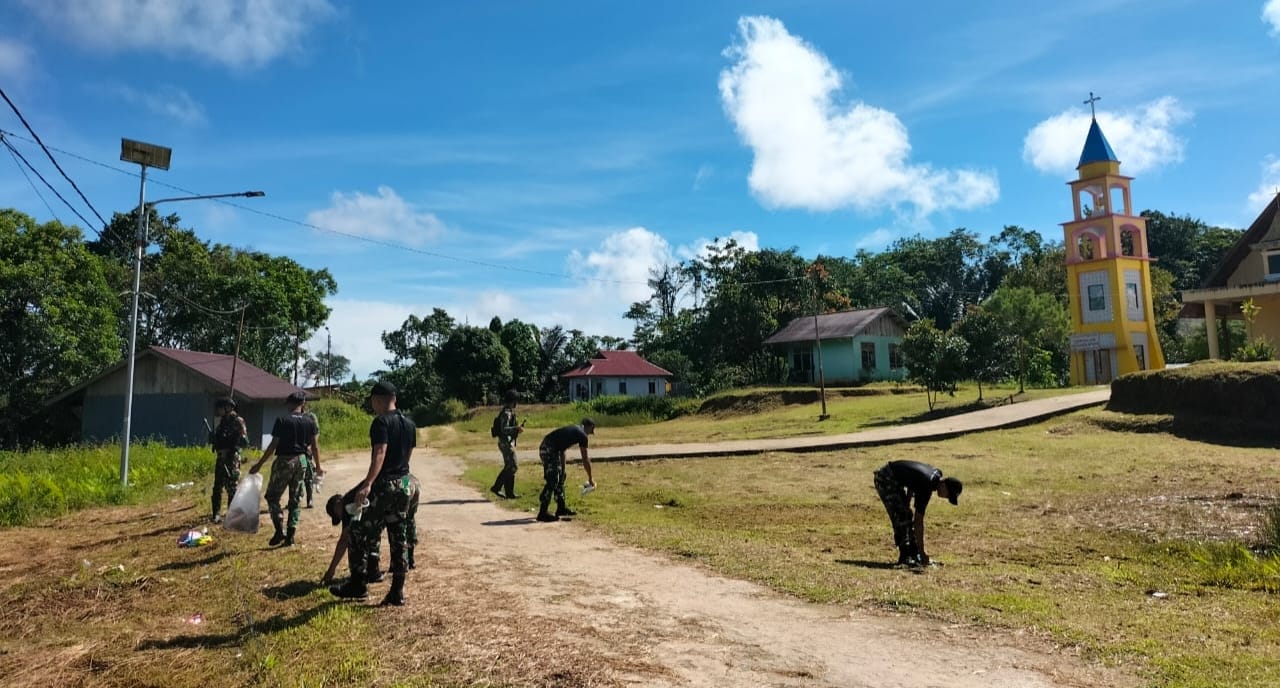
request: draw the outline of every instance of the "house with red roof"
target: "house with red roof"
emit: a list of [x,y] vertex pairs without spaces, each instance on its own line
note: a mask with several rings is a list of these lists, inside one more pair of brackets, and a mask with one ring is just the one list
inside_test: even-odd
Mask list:
[[[175,446],[201,445],[207,442],[206,421],[213,424],[215,400],[231,395],[236,400],[238,413],[245,419],[251,443],[266,447],[275,418],[289,413],[285,398],[302,389],[234,356],[153,346],[138,353],[136,358],[131,431],[135,438],[156,438]],[[122,360],[98,375],[48,400],[44,407],[65,418],[62,427],[79,426],[79,440],[93,442],[118,438],[121,431],[128,361]]]
[[608,395],[633,396],[665,396],[672,373],[647,361],[634,351],[618,351],[600,350],[586,363],[560,375],[561,379],[567,381],[570,401],[585,401],[596,397]]

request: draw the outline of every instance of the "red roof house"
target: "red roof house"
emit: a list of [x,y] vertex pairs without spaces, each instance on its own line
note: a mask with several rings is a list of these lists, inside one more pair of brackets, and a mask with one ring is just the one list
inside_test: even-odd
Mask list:
[[607,395],[636,396],[666,396],[668,381],[672,373],[647,361],[634,351],[613,351],[601,350],[584,364],[559,376],[567,381],[570,401],[584,401],[595,397]]
[[[131,433],[135,439],[156,438],[175,446],[203,444],[207,438],[206,421],[213,422],[214,403],[218,398],[228,396],[233,385],[239,414],[245,419],[251,443],[261,438],[267,442],[275,418],[288,412],[284,399],[301,388],[233,356],[153,346],[139,352],[135,360],[134,394]],[[75,415],[79,420],[82,441],[100,441],[118,437],[121,430],[127,371],[126,361],[122,360],[98,375],[47,401],[45,405]]]

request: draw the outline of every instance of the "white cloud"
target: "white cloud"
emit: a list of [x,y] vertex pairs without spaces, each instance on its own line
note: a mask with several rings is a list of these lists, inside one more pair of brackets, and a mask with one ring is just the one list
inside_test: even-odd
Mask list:
[[[648,298],[651,292],[647,284],[650,270],[675,261],[672,247],[665,238],[641,226],[608,235],[598,248],[585,253],[575,250],[569,256],[570,274],[580,274],[579,266],[585,268],[585,276],[591,279],[585,285],[596,296],[611,299],[618,297],[624,302],[623,309],[633,302]],[[591,307],[599,307],[594,302]]]
[[886,247],[896,238],[897,234],[886,228],[879,228],[874,231],[861,237],[855,244],[855,249],[880,249]]
[[135,106],[141,107],[155,114],[171,119],[188,126],[201,125],[206,122],[206,116],[202,105],[183,89],[169,85],[150,87],[144,92],[126,85],[118,85],[107,89],[107,92]]
[[[1127,110],[1098,112],[1097,118],[1100,126],[1127,173],[1133,174],[1180,162],[1183,157],[1185,142],[1174,130],[1193,116],[1174,97],[1166,96],[1139,107]],[[1023,158],[1040,171],[1071,175],[1077,166],[1091,119],[1089,112],[1077,108],[1058,114],[1039,123],[1029,131],[1024,141]]]
[[911,150],[907,129],[894,113],[858,101],[850,105],[839,102],[844,78],[820,51],[789,33],[781,22],[769,17],[744,17],[739,20],[740,40],[725,52],[735,63],[721,72],[719,84],[723,105],[743,141],[753,150],[755,157],[749,179],[751,190],[768,206],[828,211],[848,206],[865,212],[911,204],[921,216],[946,208],[968,209],[992,203],[999,197],[998,183],[994,174],[971,170],[942,170],[908,160]]
[[[1248,208],[1250,212],[1258,212],[1270,202],[1280,191],[1280,158],[1270,154],[1262,163],[1263,173],[1258,188],[1248,196]],[[1280,7],[1280,0],[1275,0],[1274,4]]]
[[700,190],[705,182],[713,176],[714,172],[714,167],[704,163],[698,167],[693,180],[692,190],[696,192]]
[[32,50],[24,44],[12,39],[0,38],[0,77],[7,79],[19,79],[24,77],[32,70]]
[[710,249],[714,244],[723,242],[730,239],[736,242],[738,246],[749,252],[759,251],[759,239],[757,233],[746,231],[733,231],[727,237],[712,239],[700,238],[679,247],[675,251],[676,256],[683,260],[698,259],[705,259],[709,254]]
[[376,195],[367,195],[358,191],[348,194],[334,191],[330,207],[308,213],[307,222],[326,229],[346,234],[363,236],[419,246],[437,238],[445,230],[445,226],[435,214],[422,212],[402,198],[391,187],[379,186]]
[[1270,25],[1272,35],[1280,36],[1280,0],[1268,0],[1263,7],[1261,17],[1264,22]]
[[154,51],[177,56],[194,55],[235,68],[260,67],[299,47],[303,37],[314,24],[332,15],[335,10],[326,0],[25,0],[25,4],[56,31],[66,33],[76,42],[109,52]]

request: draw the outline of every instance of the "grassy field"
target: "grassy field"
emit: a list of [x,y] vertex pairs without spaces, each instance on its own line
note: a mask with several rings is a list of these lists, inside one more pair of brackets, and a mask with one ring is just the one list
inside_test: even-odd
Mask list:
[[[954,397],[943,397],[936,412],[929,414],[924,393],[887,382],[848,390],[828,390],[827,419],[819,420],[819,403],[785,403],[788,393],[813,393],[812,388],[739,390],[692,405],[724,410],[705,410],[656,424],[648,419],[618,418],[591,413],[577,405],[537,405],[517,408],[518,416],[527,423],[525,445],[534,448],[542,435],[562,425],[578,422],[586,414],[599,424],[591,445],[598,447],[621,446],[661,442],[671,443],[839,434],[923,420],[978,408],[976,386],[962,386]],[[470,420],[454,424],[452,433],[435,433],[442,451],[460,455],[496,450],[489,430],[495,410],[478,410]],[[1091,388],[1029,390],[1015,398],[1020,401],[1083,392]],[[984,389],[985,404],[1015,395],[1016,385]],[[732,396],[731,403],[715,404],[717,398]]]
[[212,472],[213,457],[207,448],[172,448],[161,444],[145,443],[132,446],[130,454],[130,488],[120,484],[120,447],[116,445],[101,445],[18,452],[0,452],[0,527],[18,525],[92,506],[133,503],[163,493],[165,485],[201,480]]
[[[194,688],[248,686],[313,688],[358,686],[433,687],[491,686],[583,688],[614,685],[607,660],[578,644],[592,629],[552,623],[510,601],[498,608],[489,603],[497,593],[458,564],[438,560],[428,547],[418,550],[419,573],[410,574],[410,607],[391,609],[337,601],[318,582],[337,534],[308,511],[302,523],[306,539],[294,548],[267,550],[264,534],[245,536],[212,529],[213,544],[187,550],[175,546],[177,536],[204,518],[204,497],[188,492],[145,506],[90,509],[40,527],[6,529],[0,550],[0,675],[10,687],[78,686]],[[374,603],[386,588],[383,584],[373,589]]]
[[[1134,670],[1152,686],[1272,686],[1280,684],[1280,558],[1252,553],[1266,512],[1276,510],[1280,467],[1274,449],[1240,448],[1196,442],[1164,434],[1136,434],[1104,429],[1125,423],[1106,411],[1090,411],[1019,429],[979,434],[953,440],[846,452],[600,464],[595,471],[601,488],[581,502],[582,520],[624,542],[657,550],[817,602],[845,604],[1029,632],[1077,649],[1087,657]],[[929,508],[927,544],[939,567],[917,574],[889,567],[896,557],[887,518],[871,486],[871,472],[886,461],[908,457],[929,462],[966,481],[958,508],[935,500]],[[541,480],[535,462],[520,471],[516,508],[531,509]],[[494,476],[494,465],[476,462],[466,472],[469,480],[485,488]],[[570,484],[582,481],[581,468],[570,467]]]

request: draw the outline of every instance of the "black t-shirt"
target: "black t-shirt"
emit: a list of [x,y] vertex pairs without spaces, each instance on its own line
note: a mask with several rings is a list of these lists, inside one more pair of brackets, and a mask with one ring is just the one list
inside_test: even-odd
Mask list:
[[559,428],[546,435],[540,445],[556,452],[563,452],[572,446],[579,445],[584,448],[588,447],[589,437],[581,425],[572,425]]
[[896,481],[907,488],[908,497],[914,496],[915,500],[914,508],[917,514],[924,514],[931,497],[935,492],[944,475],[940,470],[928,464],[915,461],[900,460],[892,461],[888,465]]
[[409,473],[409,464],[412,451],[416,446],[416,428],[412,421],[406,417],[397,409],[374,419],[370,429],[370,439],[372,445],[387,444],[387,449],[382,466],[376,480],[402,478]]
[[314,421],[305,414],[295,413],[286,416],[276,417],[271,434],[276,441],[276,456],[293,457],[307,454],[318,433],[318,429]]

